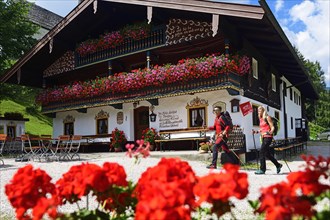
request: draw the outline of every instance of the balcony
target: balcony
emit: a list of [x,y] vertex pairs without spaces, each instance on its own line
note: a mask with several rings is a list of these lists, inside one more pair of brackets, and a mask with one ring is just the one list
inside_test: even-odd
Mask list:
[[153,29],[150,33],[148,37],[136,40],[134,40],[131,38],[125,38],[124,42],[120,45],[113,48],[102,50],[96,52],[82,57],[77,53],[75,53],[75,68],[78,68],[96,63],[105,61],[113,59],[121,56],[135,53],[143,51],[150,50],[154,48],[160,47],[165,45],[165,26],[160,26]]
[[76,81],[69,84],[46,89],[38,96],[37,101],[42,104],[44,112],[52,112],[83,108],[132,102],[142,100],[147,100],[211,91],[215,90],[226,89],[232,95],[237,95],[245,76],[250,73],[250,58],[246,56],[236,55],[217,55],[213,54],[204,57],[194,58],[188,58],[183,60],[179,60],[177,64],[159,66],[157,65],[149,69],[138,69],[128,73],[123,72],[105,77],[84,81]]
[[42,110],[44,113],[48,113],[66,110],[78,110],[84,108],[107,105],[120,106],[124,103],[145,100],[152,100],[167,97],[172,97],[181,95],[212,91],[217,90],[226,89],[230,94],[237,95],[240,88],[240,82],[243,77],[234,73],[227,74],[221,74],[217,76],[199,80],[194,80],[187,83],[180,83],[166,84],[159,86],[146,87],[142,89],[119,93],[113,92],[90,98],[82,98],[68,99],[63,101],[47,103],[42,105]]

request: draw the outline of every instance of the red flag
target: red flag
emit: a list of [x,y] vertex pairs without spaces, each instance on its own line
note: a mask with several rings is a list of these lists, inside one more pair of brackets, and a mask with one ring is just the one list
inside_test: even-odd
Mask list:
[[251,104],[249,101],[241,104],[240,103],[240,108],[243,115],[243,116],[247,116],[246,115],[253,112],[253,109]]

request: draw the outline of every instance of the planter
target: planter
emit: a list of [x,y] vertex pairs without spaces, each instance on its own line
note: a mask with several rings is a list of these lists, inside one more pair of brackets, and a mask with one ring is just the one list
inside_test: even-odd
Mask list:
[[117,152],[122,152],[122,149],[120,148],[114,148],[114,151]]

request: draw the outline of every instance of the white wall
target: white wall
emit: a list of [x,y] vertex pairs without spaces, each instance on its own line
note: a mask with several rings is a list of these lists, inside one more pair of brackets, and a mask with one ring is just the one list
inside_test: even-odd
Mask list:
[[3,127],[3,132],[8,135],[7,132],[7,126],[15,126],[16,128],[16,134],[15,132],[16,137],[18,137],[22,135],[23,134],[25,134],[25,121],[6,120],[1,120],[0,118],[0,126]]
[[[131,103],[123,104],[123,109],[119,110],[109,106],[98,107],[94,108],[89,108],[86,113],[80,113],[74,110],[65,112],[60,112],[56,114],[56,118],[53,119],[53,138],[64,134],[63,125],[63,121],[67,115],[71,115],[75,118],[74,127],[74,134],[79,135],[92,135],[96,134],[96,123],[95,116],[102,110],[109,113],[108,125],[108,129],[109,133],[117,127],[119,129],[124,131],[128,140],[134,139],[133,114],[133,107]],[[121,111],[124,113],[124,117],[123,124],[119,125],[117,123],[117,113]]]
[[[155,107],[154,111],[157,115],[157,118],[155,122],[150,122],[150,126],[158,130],[156,131],[170,129],[182,129],[188,127],[187,115],[188,116],[186,107],[188,103],[197,97],[208,101],[206,125],[211,127],[214,123],[214,117],[212,105],[217,102],[221,101],[226,103],[226,110],[230,112],[234,125],[238,125],[242,128],[246,136],[247,151],[254,149],[254,144],[252,132],[252,129],[258,130],[260,126],[253,126],[252,117],[251,113],[245,116],[243,116],[241,111],[234,113],[231,112],[231,105],[230,101],[234,98],[240,100],[239,104],[250,101],[252,105],[263,105],[267,110],[267,106],[260,102],[252,100],[240,95],[234,96],[229,95],[226,90],[220,90],[190,95],[186,95],[170,97],[159,99],[159,105]],[[54,137],[63,134],[63,120],[67,115],[71,115],[75,118],[74,131],[75,134],[86,135],[92,135],[96,134],[96,125],[95,116],[102,110],[110,114],[108,127],[109,133],[116,127],[119,129],[124,131],[128,140],[133,142],[134,138],[134,111],[132,103],[124,103],[122,111],[109,106],[91,108],[87,110],[87,113],[79,113],[76,111],[70,111],[57,113],[56,118],[53,120],[54,124]],[[293,100],[291,101],[288,93],[286,100],[286,109],[288,117],[288,137],[295,137],[295,123],[292,130],[291,127],[290,117],[297,118],[301,118],[301,106],[295,104]],[[160,115],[166,112],[172,112],[174,117],[176,117],[177,124],[172,127],[160,127]],[[275,116],[275,111],[279,111],[281,124],[280,130],[276,138],[284,138],[284,132],[283,109],[280,110],[269,107],[268,115]],[[117,113],[121,111],[124,113],[124,119],[123,124],[119,125],[117,123]],[[260,140],[259,135],[255,135],[255,144],[258,149],[260,146]],[[138,107],[143,106],[150,107],[150,103],[146,101],[140,101]],[[208,132],[209,137],[214,132]],[[296,92],[300,95],[299,91],[294,88]],[[281,96],[282,98],[282,91],[280,91]],[[289,86],[288,81],[286,86]]]
[[[295,87],[292,87],[292,101],[290,98],[290,89],[287,89],[285,100],[285,105],[287,117],[287,125],[288,137],[295,137],[296,135],[295,128],[295,119],[298,118],[302,118],[302,109],[301,94],[299,90]],[[281,92],[282,112],[281,117],[284,118],[283,99],[283,82],[281,85]],[[297,93],[300,99],[300,105],[294,102],[294,93]],[[286,78],[282,77],[282,80],[286,82],[286,86],[288,87],[292,85]],[[283,131],[283,138],[284,136],[284,121],[282,121],[281,124],[281,131]],[[293,119],[293,126],[291,130],[291,127],[291,116]]]

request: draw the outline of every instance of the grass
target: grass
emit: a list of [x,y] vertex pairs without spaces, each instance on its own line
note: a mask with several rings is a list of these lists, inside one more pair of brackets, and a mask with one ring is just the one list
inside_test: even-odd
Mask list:
[[52,127],[52,120],[46,116],[41,114],[39,109],[39,111],[29,112],[26,111],[26,105],[24,105],[28,103],[21,102],[19,103],[14,100],[9,99],[5,99],[0,102],[0,115],[2,115],[3,116],[5,112],[18,112],[22,114],[23,114],[24,118],[28,118],[30,120],[25,123],[25,133],[27,133],[37,135],[46,134],[51,135],[53,130]]

